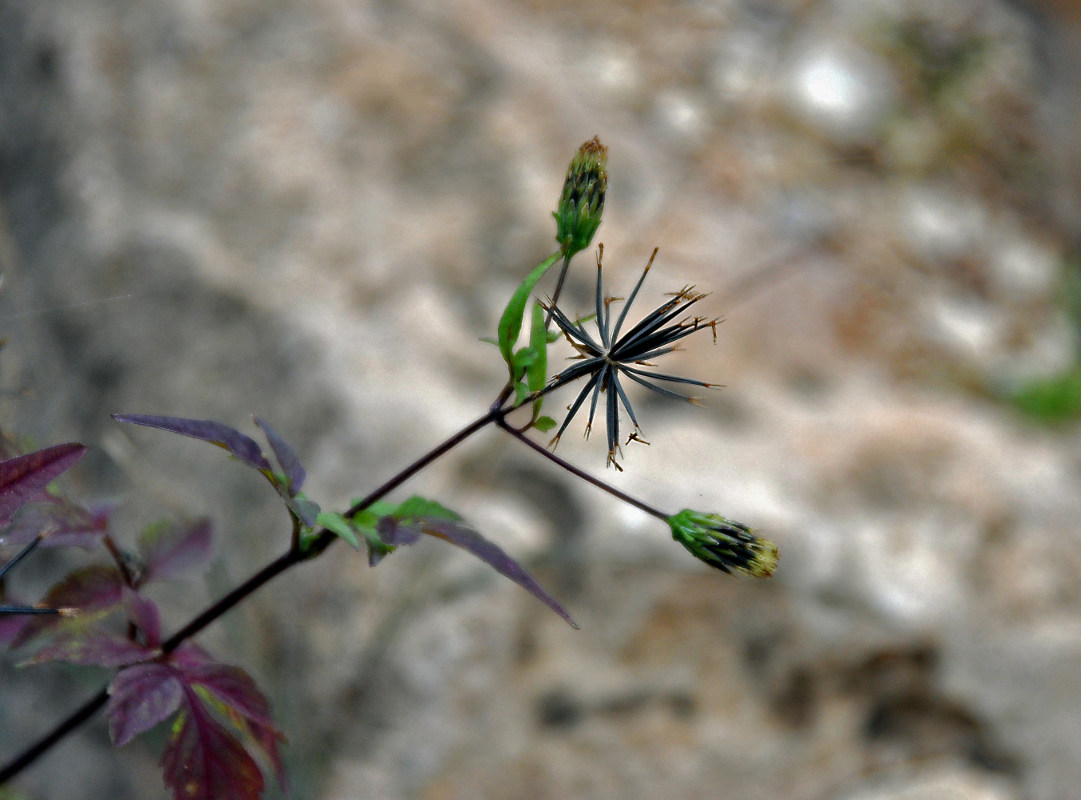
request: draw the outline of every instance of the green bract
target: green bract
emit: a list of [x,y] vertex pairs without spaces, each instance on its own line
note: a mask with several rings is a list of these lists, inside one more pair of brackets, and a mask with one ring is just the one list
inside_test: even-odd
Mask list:
[[770,577],[776,567],[779,556],[777,545],[770,540],[757,536],[748,526],[717,514],[684,509],[666,520],[672,531],[673,538],[687,549],[693,555],[710,566],[727,573],[738,572],[755,577]]
[[557,209],[553,214],[557,225],[556,239],[560,246],[562,255],[569,257],[588,247],[601,222],[607,184],[607,148],[601,144],[598,137],[594,137],[579,148],[569,167]]

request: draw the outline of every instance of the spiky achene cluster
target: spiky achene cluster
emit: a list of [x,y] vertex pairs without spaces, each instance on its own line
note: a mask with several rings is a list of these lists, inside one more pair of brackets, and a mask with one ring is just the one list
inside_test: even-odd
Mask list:
[[689,286],[669,295],[669,299],[645,317],[624,334],[622,330],[629,311],[658,253],[655,249],[618,317],[612,323],[611,304],[618,299],[605,294],[602,275],[603,245],[598,249],[595,319],[599,340],[587,332],[582,321],[574,322],[555,305],[546,306],[553,320],[576,351],[579,362],[553,377],[553,383],[564,384],[588,375],[589,379],[571,406],[550,447],[555,445],[588,396],[592,393],[586,436],[589,434],[601,394],[606,394],[606,418],[608,453],[607,464],[621,469],[616,459],[620,451],[619,405],[625,409],[634,427],[627,441],[641,441],[641,427],[620,380],[622,376],[664,396],[690,402],[698,402],[695,398],[681,394],[658,383],[682,384],[710,388],[716,385],[699,380],[652,371],[654,364],[650,361],[678,349],[676,343],[699,330],[711,329],[715,340],[718,318],[687,315],[688,309],[707,295],[696,292]]

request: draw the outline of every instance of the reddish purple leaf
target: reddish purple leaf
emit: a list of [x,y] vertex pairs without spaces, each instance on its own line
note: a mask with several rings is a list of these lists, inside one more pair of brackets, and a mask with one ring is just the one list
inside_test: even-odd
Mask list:
[[306,478],[306,472],[292,447],[264,420],[257,417],[253,417],[255,423],[264,433],[289,483],[289,496],[295,496],[299,492]]
[[[18,615],[0,614],[0,646],[9,646],[19,633],[30,617]],[[0,603],[6,605],[23,606],[27,604],[7,594],[0,585]]]
[[28,542],[43,533],[42,547],[81,547],[88,548],[97,546],[108,529],[111,509],[104,507],[90,511],[53,494],[43,493],[38,499],[24,506],[18,511],[5,531],[5,535],[13,544]]
[[170,523],[161,523],[149,526],[140,534],[137,546],[144,563],[144,570],[141,582],[178,577],[188,570],[202,563],[210,556],[212,539],[210,522],[206,518],[184,525],[177,525]]
[[215,662],[207,662],[182,670],[187,683],[201,685],[245,718],[268,725],[273,725],[269,704],[247,672],[236,666]]
[[80,625],[76,619],[70,630],[66,629],[60,631],[30,659],[30,663],[43,663],[53,661],[63,661],[77,664],[110,667],[124,666],[147,660],[155,655],[154,650],[124,637],[89,625]]
[[173,731],[167,742],[161,761],[166,785],[172,790],[174,800],[258,800],[264,787],[264,781],[258,766],[237,739],[213,719],[192,689],[184,687],[185,702],[178,723],[174,723]]
[[277,744],[285,739],[275,725],[270,712],[269,704],[248,673],[238,667],[214,662],[207,662],[184,671],[184,679],[193,685],[199,685],[216,697],[223,705],[226,712],[239,727],[245,728],[273,765],[279,783],[285,785],[285,776]]
[[210,663],[217,663],[213,657],[199,646],[190,641],[182,644],[169,654],[168,661],[183,672],[197,668]]
[[112,414],[112,418],[118,422],[140,425],[159,429],[194,438],[214,444],[227,450],[238,459],[259,470],[273,471],[271,466],[254,440],[242,433],[222,423],[209,420],[199,420],[166,416],[129,414]]
[[32,453],[0,461],[0,524],[6,523],[18,509],[44,490],[54,479],[74,464],[87,450],[86,446],[78,443],[67,443],[49,447]]
[[17,615],[0,615],[0,646],[9,646],[12,641],[16,638],[30,617]]
[[146,646],[154,649],[161,644],[161,623],[159,610],[154,602],[129,588],[123,587],[123,599],[128,615],[129,621],[143,633]]
[[[51,588],[42,601],[43,606],[54,608],[77,608],[83,613],[108,609],[122,602],[123,580],[115,568],[101,565],[92,565],[71,573]],[[28,621],[13,641],[13,646],[21,646],[37,636],[56,627],[62,618],[54,616],[40,616]]]
[[130,666],[120,670],[109,685],[109,701],[106,709],[111,739],[116,746],[123,746],[142,733],[168,718],[179,708],[184,696],[183,686],[173,667],[159,663],[148,663]]

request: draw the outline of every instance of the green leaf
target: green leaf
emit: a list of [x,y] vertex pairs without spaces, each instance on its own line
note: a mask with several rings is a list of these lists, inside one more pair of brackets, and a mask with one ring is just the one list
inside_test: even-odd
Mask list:
[[[353,525],[359,528],[370,523],[370,526],[374,529],[375,522],[382,516],[393,515],[400,505],[398,504],[380,500],[372,503],[353,516]],[[350,501],[351,506],[355,506],[360,503],[363,498],[355,498]]]
[[316,518],[316,524],[325,528],[340,537],[348,543],[355,549],[360,550],[360,543],[357,537],[356,532],[348,520],[342,515],[336,512],[320,512]]
[[534,287],[552,265],[561,258],[561,252],[556,252],[535,267],[515,291],[507,305],[498,323],[497,338],[500,350],[513,375],[513,348],[521,331],[526,304]]
[[530,394],[528,386],[525,383],[519,382],[514,385],[515,399],[516,406],[522,404]]
[[1058,425],[1078,419],[1081,415],[1081,367],[1075,367],[1050,377],[1033,380],[1015,392],[1010,399],[1017,408],[1035,421],[1048,425]]
[[552,430],[557,424],[556,420],[547,416],[539,416],[534,422],[534,427],[541,432],[546,432]]
[[443,519],[453,521],[461,521],[461,516],[455,512],[442,506],[438,502],[414,495],[399,505],[391,514],[397,520],[417,519],[422,517]]
[[[526,365],[526,379],[530,391],[537,392],[544,388],[547,378],[547,344],[548,332],[545,325],[545,311],[539,302],[535,301],[533,306],[532,321],[530,336],[530,348],[536,352],[536,357],[530,364]],[[533,401],[533,418],[537,419],[543,402],[543,397],[539,397]]]
[[539,355],[536,349],[531,346],[527,346],[519,349],[514,355],[513,359],[514,367],[518,370],[524,370],[537,361]]

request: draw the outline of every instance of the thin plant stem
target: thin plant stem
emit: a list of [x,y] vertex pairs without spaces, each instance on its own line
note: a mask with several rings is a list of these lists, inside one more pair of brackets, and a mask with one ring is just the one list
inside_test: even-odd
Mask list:
[[551,297],[548,310],[546,311],[545,322],[545,331],[549,330],[553,314],[553,310],[559,299],[570,263],[571,256],[565,255],[557,281]]
[[669,515],[646,503],[587,473],[553,453],[543,446],[528,437],[521,431],[506,423],[505,419],[500,418],[495,422],[499,427],[524,444],[542,456],[579,478],[631,505],[663,521],[667,520]]

